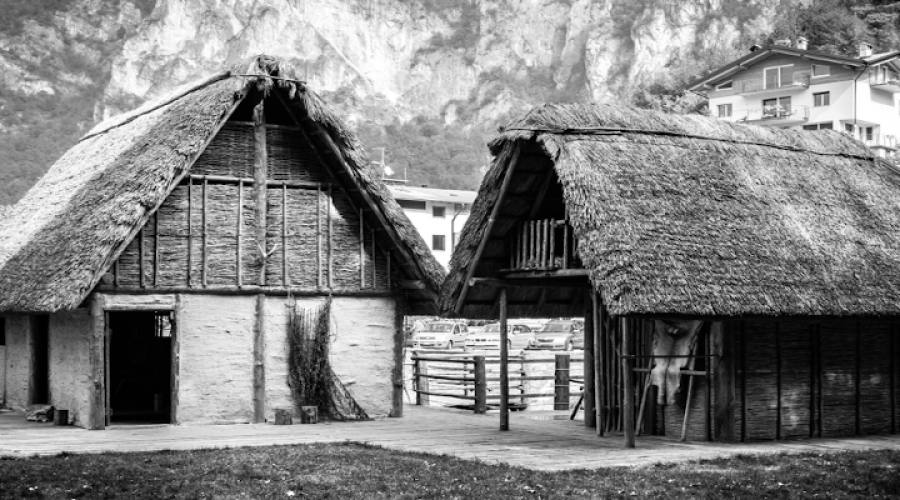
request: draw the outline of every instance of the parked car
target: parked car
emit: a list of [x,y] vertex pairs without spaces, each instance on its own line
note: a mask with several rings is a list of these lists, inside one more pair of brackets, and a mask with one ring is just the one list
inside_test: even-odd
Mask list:
[[[500,323],[492,323],[485,326],[481,332],[470,332],[465,341],[465,345],[466,349],[500,349]],[[508,323],[508,349],[526,349],[534,337],[534,333],[532,329],[526,325],[518,323]]]
[[528,349],[573,350],[577,337],[580,336],[583,347],[583,330],[579,330],[576,321],[572,320],[562,319],[560,320],[551,320],[545,324],[543,328],[535,334],[534,340],[530,342]]
[[411,339],[411,347],[415,349],[427,348],[444,349],[451,349],[455,347],[463,347],[467,333],[467,328],[465,324],[461,322],[451,321],[431,321],[423,324],[422,327],[414,332]]

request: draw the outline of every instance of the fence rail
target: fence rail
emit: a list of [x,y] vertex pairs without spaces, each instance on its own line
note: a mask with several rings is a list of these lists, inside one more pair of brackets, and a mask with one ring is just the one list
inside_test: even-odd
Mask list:
[[[500,394],[488,394],[490,384],[498,385],[501,380],[499,374],[489,372],[488,366],[500,365],[500,357],[483,355],[425,354],[415,353],[412,357],[412,387],[415,392],[415,403],[421,406],[429,403],[429,397],[443,397],[472,402],[474,413],[486,413],[489,400],[492,405],[499,404]],[[532,400],[552,397],[554,410],[569,410],[571,395],[580,393],[583,387],[571,391],[572,384],[583,386],[583,378],[572,377],[572,363],[583,363],[583,357],[576,357],[569,354],[558,354],[553,358],[526,358],[522,356],[510,356],[508,364],[512,369],[508,371],[511,392],[508,401],[511,407],[525,408]],[[553,365],[553,375],[528,374],[525,366],[537,364]],[[529,382],[553,381],[553,392],[530,391]]]

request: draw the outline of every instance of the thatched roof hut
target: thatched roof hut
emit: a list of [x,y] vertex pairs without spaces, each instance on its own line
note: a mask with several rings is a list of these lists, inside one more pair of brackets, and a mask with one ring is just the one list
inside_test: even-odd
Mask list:
[[[453,259],[441,298],[443,311],[467,317],[496,316],[496,291],[476,278],[503,277],[509,261],[507,240],[540,201],[542,182],[551,185],[545,204],[552,198],[554,185],[578,243],[578,256],[610,315],[673,314],[701,316],[776,315],[892,315],[900,312],[900,211],[900,173],[891,165],[874,157],[866,147],[843,134],[827,130],[815,133],[738,125],[699,116],[670,115],[615,106],[544,105],[508,125],[490,147],[496,158],[483,183]],[[538,300],[538,291],[510,291],[510,316],[573,315],[583,312],[583,293]]]
[[297,116],[304,117],[306,129],[303,133],[327,155],[338,181],[349,189],[355,202],[385,224],[386,230],[379,236],[396,250],[397,263],[420,284],[411,294],[413,310],[430,311],[444,272],[388,190],[368,167],[362,149],[351,132],[320,98],[279,61],[261,56],[240,67],[184,87],[169,96],[99,124],[61,157],[0,223],[0,311],[50,312],[77,307],[97,284],[158,207],[189,172],[191,166],[242,101],[253,89],[277,90]]

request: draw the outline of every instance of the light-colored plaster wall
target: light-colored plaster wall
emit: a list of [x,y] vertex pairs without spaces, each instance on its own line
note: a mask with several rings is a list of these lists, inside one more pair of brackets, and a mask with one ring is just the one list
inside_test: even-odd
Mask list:
[[253,330],[255,322],[256,297],[252,296],[233,297],[185,294],[181,296],[181,306],[177,320],[177,340],[179,344],[179,386],[177,414],[178,423],[237,423],[253,421]]
[[6,320],[6,373],[7,407],[20,410],[24,409],[28,404],[28,394],[31,366],[31,356],[30,317],[26,315],[7,315]]
[[[357,403],[373,418],[386,417],[391,410],[393,389],[391,376],[394,363],[393,352],[393,341],[395,301],[391,298],[338,297],[334,299],[332,306],[332,342],[330,346],[330,360],[332,368],[339,379],[347,388]],[[289,309],[287,299],[268,297],[266,301],[266,379],[267,419],[273,419],[275,408],[291,409],[295,406],[287,382],[288,370],[288,353],[287,330]],[[297,308],[312,308],[325,302],[321,297],[296,300]]]
[[68,410],[70,419],[78,426],[87,426],[90,409],[91,390],[89,357],[92,319],[88,309],[78,309],[71,311],[65,311],[49,315],[49,342],[50,390],[51,402],[55,408]]

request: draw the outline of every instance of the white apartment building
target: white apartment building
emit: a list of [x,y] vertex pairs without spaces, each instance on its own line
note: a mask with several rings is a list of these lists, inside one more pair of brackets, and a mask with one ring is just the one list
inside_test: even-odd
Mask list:
[[688,89],[708,96],[711,114],[724,120],[765,126],[811,130],[830,129],[843,131],[866,143],[877,155],[893,158],[900,141],[900,107],[897,102],[900,91],[900,51],[873,54],[870,44],[860,43],[856,57],[839,56],[807,50],[806,40],[801,37],[793,47],[787,40],[764,48],[754,46],[749,54],[713,71],[707,76],[692,83]]
[[389,184],[388,186],[397,201],[432,251],[437,261],[448,269],[451,256],[459,237],[462,228],[468,217],[477,193],[473,191],[453,190],[409,186],[404,184]]

